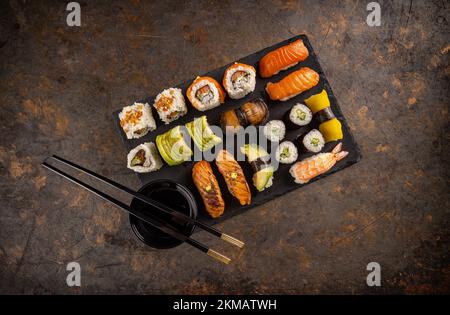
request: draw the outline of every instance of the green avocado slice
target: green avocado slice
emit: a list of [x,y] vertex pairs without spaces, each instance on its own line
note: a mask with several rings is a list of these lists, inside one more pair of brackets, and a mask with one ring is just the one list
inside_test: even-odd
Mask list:
[[158,135],[156,138],[156,145],[161,156],[168,165],[171,166],[176,165],[176,161],[175,161],[166,153],[165,146],[166,141],[165,140],[164,134],[162,135]]
[[272,166],[270,166],[257,172],[253,175],[253,183],[257,190],[260,192],[269,187],[272,186],[274,170]]
[[189,146],[185,142],[181,131],[179,126],[173,128],[165,133],[156,137],[156,144],[159,151],[161,155],[168,165],[171,166],[177,165],[189,159],[189,158],[193,153]]
[[202,116],[197,118],[190,122],[185,125],[191,137],[198,148],[202,151],[206,151],[210,149],[216,145],[222,142],[222,139],[214,134],[210,128],[206,116]]
[[265,150],[256,144],[246,144],[242,147],[241,148],[241,152],[247,156],[247,160],[250,162],[255,161],[256,159],[264,157],[269,155],[266,150]]

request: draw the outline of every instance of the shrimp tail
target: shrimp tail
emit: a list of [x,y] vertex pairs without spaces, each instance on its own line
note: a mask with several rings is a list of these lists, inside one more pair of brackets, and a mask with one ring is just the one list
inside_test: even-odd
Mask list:
[[349,152],[345,151],[340,151],[342,152],[339,152],[335,155],[336,159],[336,161],[340,161],[341,160],[347,156]]
[[342,142],[340,142],[340,143],[336,145],[333,149],[331,153],[336,154],[340,152],[341,152],[342,146]]

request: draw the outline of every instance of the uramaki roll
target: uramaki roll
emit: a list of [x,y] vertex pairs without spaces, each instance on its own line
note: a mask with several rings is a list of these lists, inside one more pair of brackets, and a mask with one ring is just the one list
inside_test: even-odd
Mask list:
[[186,92],[187,96],[191,103],[193,107],[200,111],[208,110],[218,106],[224,102],[225,98],[225,93],[219,83],[214,79],[210,77],[197,77],[189,87]]
[[246,64],[238,63],[234,63],[225,70],[222,83],[230,98],[235,99],[239,99],[254,91],[256,83],[256,73],[255,68],[251,66]]

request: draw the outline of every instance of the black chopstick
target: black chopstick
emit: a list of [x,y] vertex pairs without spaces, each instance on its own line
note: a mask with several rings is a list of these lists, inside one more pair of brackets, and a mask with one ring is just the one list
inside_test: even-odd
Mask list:
[[152,206],[165,213],[186,221],[197,226],[229,243],[241,248],[245,247],[243,242],[229,235],[224,233],[213,227],[195,219],[190,217],[163,204],[144,195],[134,191],[127,187],[113,181],[105,177],[65,159],[55,155],[51,157],[57,160],[88,175],[93,177],[115,188],[125,192],[133,196],[137,199]]
[[143,211],[132,208],[124,203],[97,189],[66,173],[51,165],[44,161],[41,165],[89,191],[133,215],[147,223],[153,227],[167,234],[200,250],[209,256],[226,264],[227,264],[232,260],[227,257],[203,244],[165,225]]

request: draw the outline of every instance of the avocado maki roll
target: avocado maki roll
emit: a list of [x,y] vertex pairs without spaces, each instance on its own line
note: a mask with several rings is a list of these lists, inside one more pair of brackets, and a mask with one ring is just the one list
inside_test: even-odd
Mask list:
[[270,157],[266,150],[259,146],[255,144],[247,144],[241,147],[241,152],[246,155],[247,159],[251,166],[254,172],[252,179],[253,180],[253,184],[259,192],[260,192],[273,185],[273,179],[274,169],[269,160]]

